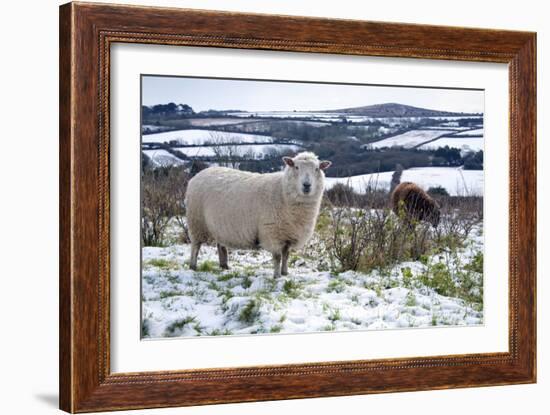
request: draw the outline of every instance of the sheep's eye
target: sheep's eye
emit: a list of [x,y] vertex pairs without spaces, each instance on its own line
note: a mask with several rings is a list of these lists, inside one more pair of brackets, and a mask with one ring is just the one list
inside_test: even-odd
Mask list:
[[321,170],[318,168],[316,168],[316,172],[319,172]]
[[299,169],[298,166],[295,166],[295,169],[298,170]]

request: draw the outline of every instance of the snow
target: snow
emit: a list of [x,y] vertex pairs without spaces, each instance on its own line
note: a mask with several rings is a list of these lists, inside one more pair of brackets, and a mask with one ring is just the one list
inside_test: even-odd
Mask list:
[[425,150],[448,146],[451,148],[458,148],[465,151],[478,151],[484,149],[484,141],[483,137],[464,137],[460,138],[448,137],[444,137],[428,143],[421,145],[419,149]]
[[231,154],[234,156],[251,156],[256,159],[262,158],[265,154],[269,154],[273,152],[277,153],[290,152],[299,152],[301,147],[294,145],[270,144],[264,145],[246,145],[224,146],[217,147],[213,146],[187,147],[179,147],[174,149],[177,150],[191,158],[198,157],[215,157],[217,149],[222,155]]
[[471,129],[457,133],[455,136],[464,136],[475,135],[479,135],[483,136],[484,132],[484,129],[482,128],[478,128],[480,129]]
[[448,134],[448,131],[428,130],[412,130],[399,135],[384,139],[383,140],[368,144],[369,147],[374,148],[380,148],[398,146],[407,148],[411,148],[421,144],[427,141],[432,140],[443,135]]
[[[457,326],[483,324],[483,313],[461,299],[442,296],[427,286],[404,283],[403,269],[409,269],[414,276],[424,273],[427,265],[451,260],[445,252],[429,258],[427,263],[409,262],[400,263],[383,275],[374,270],[368,274],[352,271],[337,273],[323,269],[323,257],[317,241],[313,241],[308,248],[289,261],[289,275],[275,279],[272,275],[271,255],[264,251],[231,250],[229,261],[232,270],[222,272],[217,266],[217,254],[215,246],[202,246],[198,265],[211,264],[202,271],[191,271],[187,264],[190,252],[188,243],[166,247],[143,247],[143,253],[142,295],[143,335],[148,338],[276,333],[290,333],[408,328],[448,325]],[[483,247],[482,225],[478,224],[474,230],[467,246],[459,255],[462,261],[469,262]],[[482,276],[478,274],[478,284],[482,284]]]
[[444,130],[452,132],[457,131],[461,131],[471,129],[470,127],[449,126],[445,125],[446,124],[452,124],[450,123],[446,123],[435,126],[425,126],[421,128],[423,129],[436,130]]
[[159,166],[167,166],[179,164],[183,163],[183,161],[167,151],[163,149],[156,150],[142,150],[151,160],[154,165]]
[[240,133],[224,132],[212,130],[193,129],[182,130],[166,132],[155,134],[144,135],[142,138],[143,143],[168,143],[172,141],[176,141],[182,144],[194,145],[198,145],[215,142],[232,143],[252,143],[259,142],[264,143],[273,142],[273,137],[261,135]]
[[[484,179],[484,174],[482,170],[463,170],[462,168],[448,167],[426,167],[424,168],[413,168],[404,170],[401,178],[401,182],[407,181],[414,182],[426,190],[430,187],[443,186],[450,195],[483,195]],[[327,189],[332,187],[337,183],[349,184],[355,191],[360,193],[365,192],[367,187],[389,190],[393,172],[377,173],[360,175],[347,178],[333,178],[327,177],[324,181]]]

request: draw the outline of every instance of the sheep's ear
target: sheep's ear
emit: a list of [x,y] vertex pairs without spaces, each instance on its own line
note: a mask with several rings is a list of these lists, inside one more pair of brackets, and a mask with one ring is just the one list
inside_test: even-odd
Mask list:
[[331,166],[331,161],[323,160],[325,161],[321,161],[319,167],[321,170],[325,170]]
[[286,162],[284,163],[291,167],[294,167],[294,162],[292,158],[290,157],[283,157],[283,161]]

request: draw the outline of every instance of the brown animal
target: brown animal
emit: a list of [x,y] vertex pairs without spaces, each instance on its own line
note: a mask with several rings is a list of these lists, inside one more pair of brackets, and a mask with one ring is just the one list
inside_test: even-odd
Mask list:
[[391,200],[393,210],[396,214],[404,219],[407,223],[412,224],[415,222],[426,221],[437,227],[440,221],[440,205],[421,188],[412,182],[403,182],[396,187],[392,193]]

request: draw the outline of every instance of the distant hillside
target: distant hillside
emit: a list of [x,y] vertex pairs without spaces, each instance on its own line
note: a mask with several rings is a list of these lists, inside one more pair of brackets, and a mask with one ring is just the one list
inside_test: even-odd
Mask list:
[[351,115],[355,115],[366,116],[375,118],[396,117],[425,117],[448,116],[462,116],[473,115],[475,114],[450,112],[446,111],[440,111],[422,108],[396,103],[386,103],[384,104],[380,104],[365,106],[332,110],[328,111],[321,111],[327,113],[343,113]]

